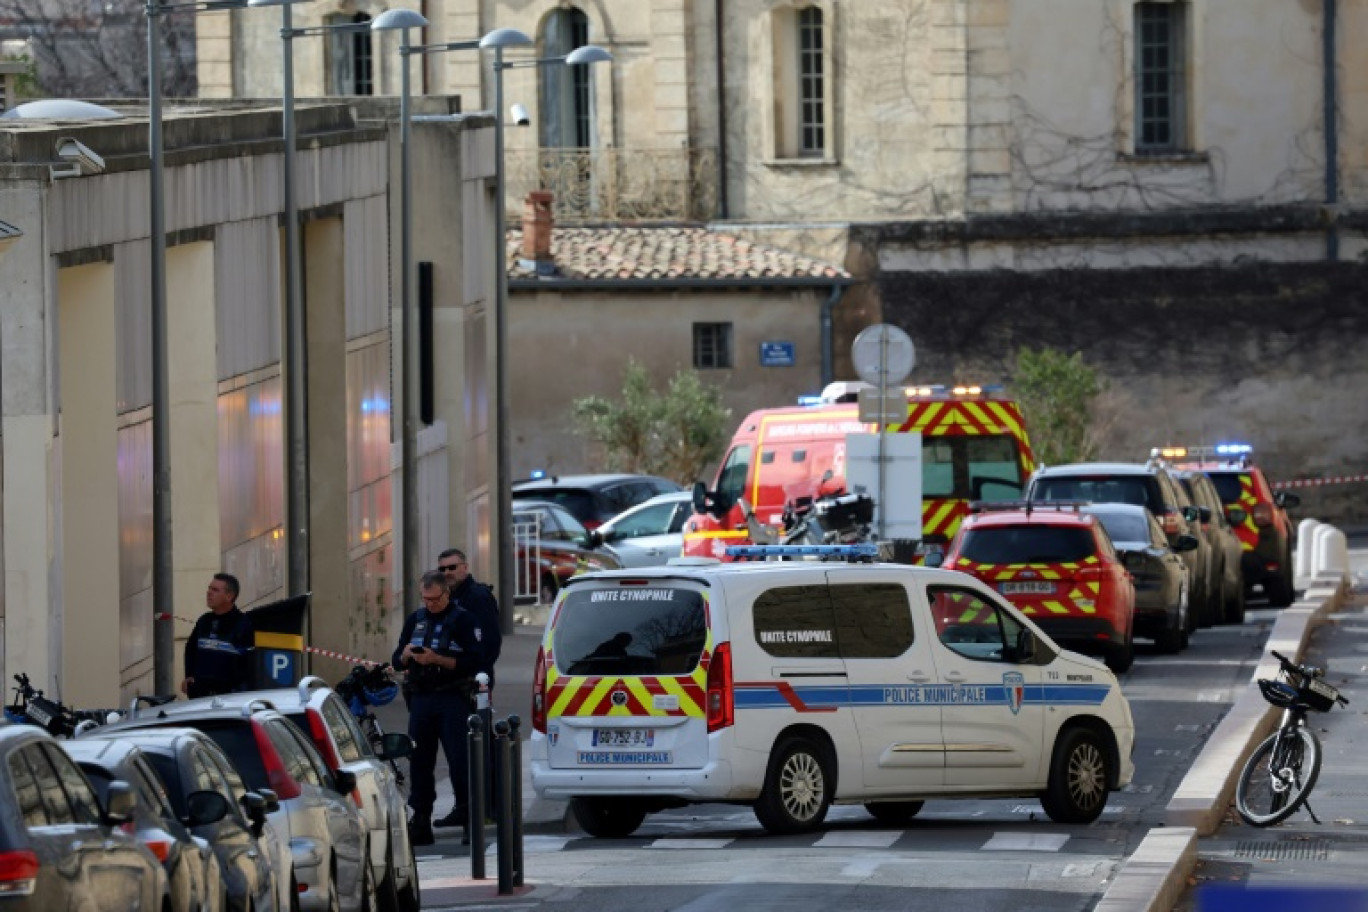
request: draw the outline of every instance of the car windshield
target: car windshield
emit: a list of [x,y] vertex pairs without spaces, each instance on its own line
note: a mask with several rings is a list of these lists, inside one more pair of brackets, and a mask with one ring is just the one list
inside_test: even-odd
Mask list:
[[571,588],[558,614],[553,636],[553,654],[557,668],[569,675],[597,675],[606,674],[661,675],[689,674],[697,667],[706,646],[707,626],[702,595],[694,590],[661,586],[627,586],[608,589]]
[[1242,478],[1247,477],[1237,473],[1212,473],[1208,476],[1217,490],[1222,502],[1227,505],[1235,504],[1240,501],[1243,486]]
[[253,727],[249,722],[202,720],[186,720],[184,724],[192,725],[213,739],[233,763],[249,789],[256,790],[271,787],[261,757]]
[[1077,562],[1091,556],[1095,553],[1094,536],[1088,528],[1034,524],[1015,526],[999,526],[966,530],[960,556],[969,561],[984,564],[1055,563]]
[[1148,542],[1150,538],[1148,522],[1144,516],[1130,513],[1102,512],[1098,511],[1096,515],[1114,542]]
[[537,499],[551,502],[559,505],[575,517],[593,517],[596,513],[591,492],[580,489],[563,489],[561,490],[529,490],[525,492],[520,492],[525,499]]
[[1149,477],[1142,475],[1124,475],[1120,476],[1064,476],[1039,478],[1031,490],[1032,500],[1077,500],[1104,503],[1126,503],[1143,506],[1153,506],[1149,500]]

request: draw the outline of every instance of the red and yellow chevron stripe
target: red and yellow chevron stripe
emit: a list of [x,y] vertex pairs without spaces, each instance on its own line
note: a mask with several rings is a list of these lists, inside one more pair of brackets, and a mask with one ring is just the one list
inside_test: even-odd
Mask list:
[[1230,506],[1236,506],[1245,512],[1245,519],[1237,525],[1231,524],[1245,551],[1253,551],[1259,543],[1260,531],[1254,519],[1253,512],[1259,501],[1251,475],[1242,472],[1239,476],[1240,484],[1240,495],[1238,501]]
[[[996,587],[1003,582],[1019,580],[1024,576],[1030,581],[1059,583],[1052,594],[1011,593],[1004,596],[1025,614],[1046,616],[1095,615],[1102,589],[1101,580],[1077,579],[1079,572],[1086,569],[1100,567],[1101,561],[1095,556],[1090,556],[1081,561],[1046,564],[976,564],[962,560],[955,562],[952,568],[967,572]],[[960,623],[973,623],[975,611],[971,609],[960,618]]]

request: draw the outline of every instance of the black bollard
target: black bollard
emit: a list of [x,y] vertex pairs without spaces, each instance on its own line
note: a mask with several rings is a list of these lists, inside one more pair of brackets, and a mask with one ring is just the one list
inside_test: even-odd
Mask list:
[[494,724],[496,765],[499,774],[495,777],[496,791],[496,826],[498,877],[498,895],[507,895],[514,891],[513,879],[512,816],[511,792],[508,787],[511,753],[509,737],[509,724],[505,719]]
[[521,781],[522,768],[520,732],[520,717],[513,713],[507,719],[510,730],[510,763],[508,768],[509,780],[509,788],[513,813],[512,818],[513,883],[517,888],[524,885],[524,871],[523,807]]
[[484,820],[486,815],[484,782],[486,777],[484,723],[482,716],[478,712],[468,715],[469,801],[469,817],[466,822],[471,854],[471,878],[478,880],[486,878],[485,863],[485,843]]

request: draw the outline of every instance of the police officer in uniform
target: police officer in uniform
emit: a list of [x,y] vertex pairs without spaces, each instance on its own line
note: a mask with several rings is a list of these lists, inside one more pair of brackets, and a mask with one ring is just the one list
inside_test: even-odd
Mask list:
[[184,662],[186,676],[180,689],[190,697],[194,698],[245,690],[250,686],[251,657],[255,637],[250,618],[234,604],[241,588],[238,579],[229,573],[216,573],[212,578],[206,593],[206,605],[210,610],[198,619],[185,646]]
[[438,744],[444,749],[457,805],[453,815],[463,822],[468,819],[468,798],[467,719],[473,708],[474,676],[484,665],[480,628],[474,617],[451,602],[447,579],[442,572],[424,573],[420,585],[424,606],[406,618],[391,665],[407,672],[405,687],[409,702],[409,733],[416,745],[410,761],[412,785],[409,803],[414,813],[409,829],[413,845],[433,845],[432,812],[435,799],[435,767]]

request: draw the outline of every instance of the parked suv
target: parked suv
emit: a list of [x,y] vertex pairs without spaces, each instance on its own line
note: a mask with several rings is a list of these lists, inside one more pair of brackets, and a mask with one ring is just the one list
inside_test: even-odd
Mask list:
[[1028,487],[1027,499],[1032,501],[1055,500],[1089,501],[1096,503],[1128,503],[1146,506],[1160,522],[1172,547],[1183,533],[1198,538],[1199,548],[1183,552],[1191,580],[1190,610],[1197,626],[1210,627],[1216,623],[1220,609],[1209,583],[1210,543],[1201,537],[1199,527],[1200,514],[1162,460],[1152,460],[1146,463],[1082,463],[1040,468],[1032,477]]
[[594,474],[584,475],[550,476],[518,482],[512,485],[513,500],[532,499],[556,503],[567,509],[587,530],[592,530],[621,512],[658,494],[682,491],[680,484],[658,476],[622,474]]
[[1287,508],[1299,506],[1301,498],[1290,492],[1274,491],[1265,474],[1253,461],[1252,447],[1244,444],[1224,444],[1214,446],[1182,448],[1185,452],[1172,456],[1181,468],[1199,470],[1210,478],[1226,508],[1226,514],[1243,546],[1242,565],[1246,590],[1259,584],[1272,607],[1287,607],[1294,600],[1294,566],[1292,562],[1294,527],[1286,512]]
[[52,910],[80,909],[95,912],[124,912],[129,909],[162,910],[171,902],[166,872],[148,848],[123,829],[136,812],[137,794],[126,781],[110,782],[103,805],[85,776],[54,738],[33,725],[0,725],[0,898],[5,912],[48,912]]
[[1223,622],[1229,624],[1240,624],[1244,622],[1246,602],[1242,557],[1243,547],[1228,518],[1221,497],[1210,478],[1200,471],[1177,468],[1172,472],[1201,512],[1200,523],[1202,532],[1212,544],[1214,562],[1217,566],[1213,576],[1218,581]]
[[289,842],[291,871],[276,873],[290,882],[300,910],[311,912],[340,909],[356,912],[374,907],[376,886],[366,824],[349,796],[357,789],[357,776],[346,770],[331,771],[308,737],[257,692],[180,701],[147,710],[136,710],[123,720],[101,729],[109,735],[138,728],[193,727],[210,736],[231,759],[249,789],[273,791],[280,805],[268,818]]
[[1086,653],[1101,653],[1110,669],[1118,674],[1129,669],[1133,661],[1135,591],[1130,577],[1099,519],[1080,510],[1081,505],[1064,503],[983,505],[975,501],[944,558],[944,567],[970,573],[998,591],[1061,645]]

